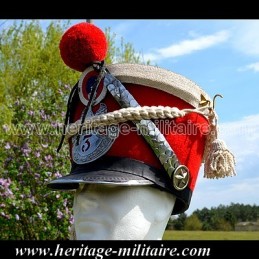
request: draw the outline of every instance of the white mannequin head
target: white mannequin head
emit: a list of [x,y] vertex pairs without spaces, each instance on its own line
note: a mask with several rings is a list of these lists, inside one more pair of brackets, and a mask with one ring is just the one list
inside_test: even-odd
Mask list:
[[173,195],[147,185],[143,186],[125,186],[101,184],[84,184],[75,192],[73,209],[74,213],[74,235],[77,240],[161,240],[175,203],[175,198]]

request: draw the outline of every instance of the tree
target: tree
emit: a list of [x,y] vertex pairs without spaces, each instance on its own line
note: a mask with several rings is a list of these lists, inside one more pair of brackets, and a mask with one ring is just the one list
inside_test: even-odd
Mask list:
[[[56,153],[61,135],[67,99],[72,87],[79,79],[80,73],[68,68],[63,62],[60,56],[58,46],[62,35],[71,23],[57,22],[52,22],[44,32],[38,21],[28,21],[13,25],[7,29],[0,32],[0,132],[1,136],[0,147],[0,239],[39,239],[43,240],[50,239],[67,239],[70,227],[73,222],[72,208],[72,193],[50,191],[45,184],[50,180],[69,173],[70,167],[68,148],[62,148],[60,152]],[[117,59],[123,62],[140,62],[131,44],[122,41],[121,51],[107,53],[107,62]],[[109,45],[115,47],[115,42],[108,29],[107,36],[110,41]]]
[[213,230],[211,219],[212,219],[212,214],[211,210],[208,209],[208,208],[204,208],[200,210],[196,210],[192,213],[195,214],[196,214],[200,221],[201,223],[202,221],[202,230]]
[[259,213],[259,206],[253,205],[246,205],[237,203],[237,204],[232,203],[228,206],[224,205],[220,205],[217,207],[213,207],[209,209],[205,208],[199,210],[195,210],[193,213],[197,214],[198,218],[203,224],[202,230],[234,230],[237,222],[244,221],[257,221]]
[[[223,219],[227,222],[230,227],[229,230],[233,230],[235,229],[236,219],[234,215],[231,211],[227,210],[228,211],[225,211]],[[226,230],[226,227],[225,228]]]
[[172,221],[173,229],[178,230],[184,230],[184,226],[187,216],[187,214],[186,213],[182,213],[180,214],[179,214],[177,218]]

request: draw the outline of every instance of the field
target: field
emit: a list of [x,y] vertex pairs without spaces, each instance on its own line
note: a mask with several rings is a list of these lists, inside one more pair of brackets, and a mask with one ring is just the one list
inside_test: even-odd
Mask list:
[[182,231],[168,230],[164,232],[163,240],[259,240],[259,231],[229,231],[231,232],[223,231]]

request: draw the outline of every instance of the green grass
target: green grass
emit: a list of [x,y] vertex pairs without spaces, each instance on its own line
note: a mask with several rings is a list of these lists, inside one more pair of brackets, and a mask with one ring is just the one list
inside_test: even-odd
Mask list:
[[259,240],[259,231],[182,231],[168,230],[164,232],[163,240]]

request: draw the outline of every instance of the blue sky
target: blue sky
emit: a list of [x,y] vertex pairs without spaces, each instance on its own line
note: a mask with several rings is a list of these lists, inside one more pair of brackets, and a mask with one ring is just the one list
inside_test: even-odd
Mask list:
[[[216,94],[221,94],[224,98],[218,98],[216,102],[216,110],[219,117],[220,138],[224,140],[236,158],[236,166],[237,176],[216,180],[207,179],[203,178],[202,167],[196,184],[188,214],[197,209],[215,207],[221,204],[228,205],[232,203],[255,204],[259,205],[259,20],[201,20],[197,19],[181,20],[152,19],[142,20],[127,20],[95,19],[93,23],[102,29],[110,27],[112,33],[115,33],[119,43],[121,36],[127,42],[131,42],[135,50],[139,52],[144,59],[150,59],[154,64],[182,75],[194,81],[212,97]],[[0,20],[0,30],[9,25],[12,21]],[[49,20],[42,20],[42,26],[46,26]],[[80,22],[86,20],[72,20],[72,24]]]

